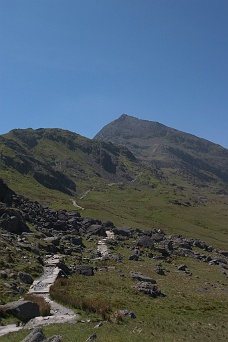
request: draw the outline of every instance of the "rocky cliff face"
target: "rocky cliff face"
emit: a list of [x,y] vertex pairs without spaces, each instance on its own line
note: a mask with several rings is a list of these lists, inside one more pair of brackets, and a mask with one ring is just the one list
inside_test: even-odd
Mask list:
[[3,202],[7,204],[7,205],[11,205],[13,200],[13,196],[14,192],[10,189],[8,187],[3,181],[0,177],[0,202]]

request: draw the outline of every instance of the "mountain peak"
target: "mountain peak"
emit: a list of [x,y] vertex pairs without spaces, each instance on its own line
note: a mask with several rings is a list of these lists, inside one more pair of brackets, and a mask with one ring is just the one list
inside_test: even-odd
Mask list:
[[107,125],[94,137],[95,139],[109,141],[115,144],[120,144],[125,145],[122,139],[138,138],[143,139],[149,138],[152,136],[165,136],[167,133],[167,129],[174,130],[167,127],[160,123],[146,120],[139,119],[135,117],[126,114],[122,114],[119,118],[113,121]]
[[167,177],[176,172],[189,180],[189,179],[200,180],[201,183],[213,181],[222,180],[228,183],[228,150],[218,145],[206,140],[184,132],[179,131],[173,128],[168,127],[158,122],[143,120],[130,116],[126,114],[122,114],[117,120],[113,121],[104,127],[95,137],[95,139],[112,142],[113,144],[126,146],[137,158],[145,162],[152,163],[169,173]]

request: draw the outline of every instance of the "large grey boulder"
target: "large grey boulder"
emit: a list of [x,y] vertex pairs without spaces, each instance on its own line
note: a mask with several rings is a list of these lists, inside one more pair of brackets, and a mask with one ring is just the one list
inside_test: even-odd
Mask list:
[[50,244],[51,243],[56,246],[59,246],[60,238],[59,236],[55,236],[51,237],[48,237],[44,238],[44,241]]
[[68,266],[64,263],[60,261],[56,264],[56,267],[58,267],[63,271],[65,275],[70,275],[72,273]]
[[185,264],[182,264],[178,266],[178,270],[181,271],[186,271],[187,267]]
[[127,237],[131,237],[134,234],[135,230],[133,228],[125,226],[117,228],[114,228],[113,232],[114,230],[115,235],[119,235]]
[[138,291],[148,295],[155,298],[158,297],[164,297],[165,295],[161,293],[161,292],[156,285],[152,284],[151,283],[142,281],[142,282],[137,283],[136,285],[132,286],[132,288]]
[[8,275],[6,271],[4,270],[0,270],[0,278],[5,279],[9,278],[8,277]]
[[101,226],[103,225],[96,224],[92,224],[94,225],[91,225],[88,227],[86,232],[92,235],[104,236],[105,238],[106,234],[106,230],[105,227]]
[[41,329],[42,328],[36,328],[21,342],[44,342],[44,341],[46,342],[46,338]]
[[147,236],[141,236],[143,237],[139,237],[136,242],[136,246],[146,248],[152,249],[154,246],[154,240],[151,238]]
[[41,328],[36,328],[22,341],[20,342],[61,342],[61,337],[55,335],[47,339],[46,338]]
[[21,272],[19,272],[18,275],[19,280],[23,283],[27,284],[31,284],[33,283],[33,279],[31,275],[27,273]]
[[131,278],[135,279],[139,281],[147,282],[152,284],[156,284],[156,281],[154,279],[144,275],[138,272],[130,272],[130,274]]
[[61,242],[67,241],[74,245],[84,246],[83,243],[82,238],[78,236],[70,235],[66,235],[61,237]]
[[17,301],[16,301],[3,305],[5,312],[12,315],[19,319],[21,321],[26,322],[35,317],[40,316],[39,305],[36,303],[30,301],[21,300]]
[[30,230],[19,213],[15,210],[14,209],[2,208],[1,211],[2,214],[3,210],[5,211],[4,215],[1,214],[0,216],[2,216],[0,219],[0,228],[2,228],[10,233],[18,234],[18,235],[22,233],[23,232],[30,232]]
[[96,338],[97,340],[97,337],[96,333],[94,333],[88,338],[87,338],[85,342],[90,342],[95,340]]
[[73,273],[79,274],[87,276],[93,276],[94,274],[94,272],[93,267],[85,265],[78,265],[77,267],[76,265],[73,271]]
[[137,318],[136,317],[136,315],[134,314],[135,313],[127,309],[123,309],[125,310],[119,310],[117,311],[120,316],[128,316],[133,319]]
[[228,250],[219,250],[218,253],[226,257],[228,257]]
[[61,337],[56,335],[53,336],[47,339],[47,342],[61,342]]

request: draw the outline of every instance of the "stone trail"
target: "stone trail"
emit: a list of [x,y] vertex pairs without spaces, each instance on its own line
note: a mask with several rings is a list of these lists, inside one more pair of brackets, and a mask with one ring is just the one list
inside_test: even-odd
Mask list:
[[22,326],[18,326],[15,324],[9,324],[11,325],[4,326],[0,326],[0,336],[6,335],[7,334],[11,332],[15,332],[20,330],[24,328]]
[[108,236],[98,241],[98,245],[97,247],[98,251],[102,256],[103,257],[108,255],[109,254],[109,250],[107,245],[107,241],[111,239],[114,239],[114,233],[111,231],[106,231],[106,235]]
[[51,256],[50,255],[46,257],[44,268],[44,272],[42,276],[34,281],[30,288],[28,292],[29,294],[33,294],[41,296],[49,303],[51,307],[50,316],[43,317],[43,316],[36,317],[32,319],[27,323],[23,326],[17,326],[13,324],[1,327],[0,328],[0,336],[23,329],[29,329],[56,323],[73,323],[77,321],[78,317],[73,310],[67,308],[51,300],[49,296],[49,291],[50,287],[55,281],[59,275],[62,271],[59,267],[55,266],[60,262],[61,255],[57,255]]

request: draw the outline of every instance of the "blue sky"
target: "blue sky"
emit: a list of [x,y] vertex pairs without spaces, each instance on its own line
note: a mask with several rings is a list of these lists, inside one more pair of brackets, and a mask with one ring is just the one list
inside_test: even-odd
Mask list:
[[103,126],[117,118],[124,113],[146,120],[157,121],[166,125],[207,139],[228,148],[228,0],[0,0],[0,135],[14,128],[25,128],[56,127],[70,130],[87,137],[92,138]]

